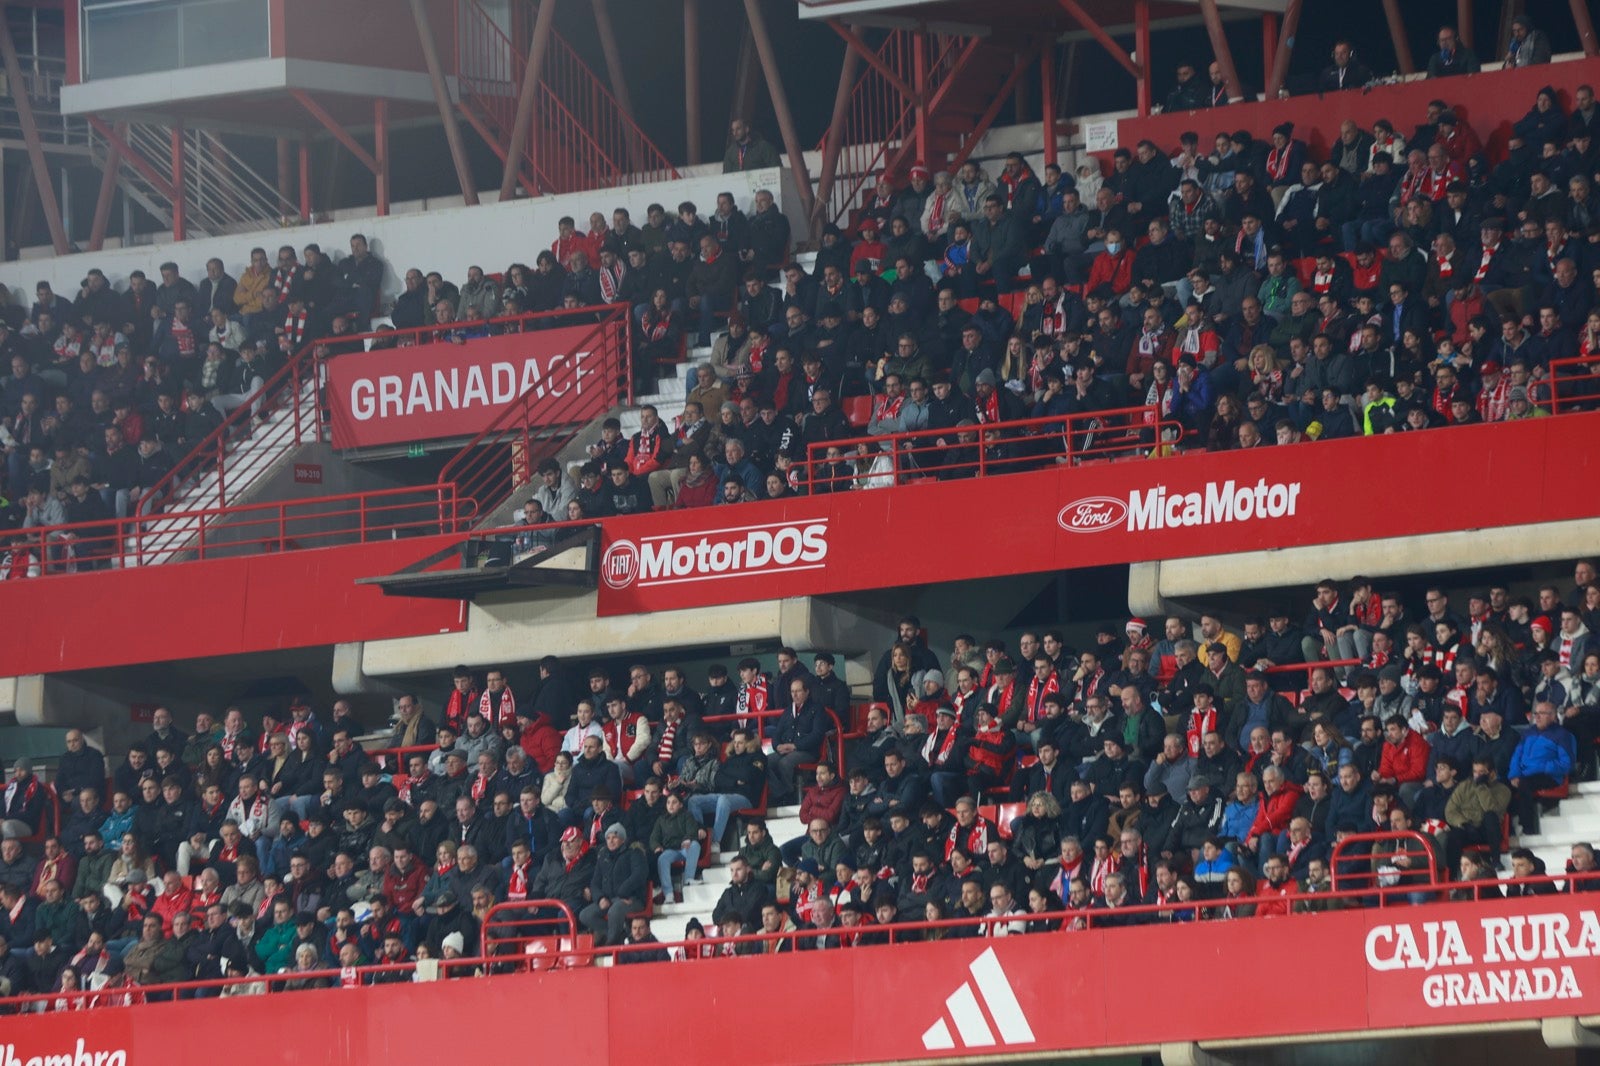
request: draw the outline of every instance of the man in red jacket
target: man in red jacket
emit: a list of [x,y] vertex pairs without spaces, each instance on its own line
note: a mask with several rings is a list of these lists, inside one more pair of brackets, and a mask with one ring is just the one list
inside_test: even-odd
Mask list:
[[1274,765],[1267,765],[1261,775],[1263,790],[1257,815],[1245,844],[1246,849],[1254,854],[1260,854],[1259,843],[1264,836],[1276,836],[1287,831],[1302,793],[1301,787],[1286,779],[1281,769]]
[[1403,803],[1410,807],[1426,779],[1430,747],[1423,737],[1410,729],[1404,720],[1397,716],[1390,719],[1385,727],[1386,742],[1383,747],[1378,770],[1374,772],[1374,781],[1396,785]]

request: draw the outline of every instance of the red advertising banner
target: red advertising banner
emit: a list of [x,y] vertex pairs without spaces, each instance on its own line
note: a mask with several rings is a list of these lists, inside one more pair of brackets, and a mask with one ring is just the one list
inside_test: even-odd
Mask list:
[[446,342],[342,354],[327,361],[327,394],[332,416],[333,444],[339,449],[473,436],[489,428],[508,408],[522,400],[529,425],[546,421],[583,422],[600,415],[616,402],[621,363],[619,331],[583,325],[481,338],[459,344]]
[[[1593,896],[1581,894],[1161,925],[553,971],[495,978],[347,988],[12,1016],[0,1031],[0,1063],[18,1066],[122,1066],[179,1059],[183,1047],[226,1048],[230,1066],[342,1066],[347,1062],[492,1060],[505,1049],[504,1017],[541,1036],[541,1051],[553,1061],[632,1064],[670,1047],[691,1047],[701,1062],[748,1061],[753,1020],[770,1030],[757,1058],[765,1064],[817,1064],[1026,1057],[1048,1052],[1153,1048],[1164,1043],[1347,1036],[1363,1040],[1373,1031],[1600,1014],[1600,925]],[[801,1024],[783,1025],[785,996],[804,989]],[[1151,1009],[1151,987],[1186,989]]]
[[1367,540],[1600,515],[1600,500],[1570,488],[1600,470],[1600,414],[1591,413],[1485,426],[1074,467],[1062,466],[985,479],[935,482],[751,504],[618,517],[604,522],[598,613],[604,616],[1173,558]]

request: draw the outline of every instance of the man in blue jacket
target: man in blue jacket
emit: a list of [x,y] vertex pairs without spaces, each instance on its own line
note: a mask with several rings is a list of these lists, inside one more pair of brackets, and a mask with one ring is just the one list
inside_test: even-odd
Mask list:
[[827,731],[824,715],[811,696],[808,681],[798,677],[790,682],[791,706],[775,723],[773,731],[773,753],[769,764],[770,804],[781,806],[796,802],[795,775],[801,764],[817,762]]
[[1533,835],[1539,832],[1540,802],[1537,795],[1539,791],[1557,787],[1565,783],[1575,761],[1576,747],[1574,737],[1557,723],[1557,708],[1547,700],[1535,704],[1532,728],[1526,732],[1512,757],[1508,782],[1514,790],[1518,821],[1522,835]]

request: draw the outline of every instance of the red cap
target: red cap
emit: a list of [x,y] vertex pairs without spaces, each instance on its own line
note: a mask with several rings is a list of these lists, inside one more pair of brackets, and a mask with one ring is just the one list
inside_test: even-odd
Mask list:
[[910,174],[912,178],[926,178],[930,176],[929,168],[920,162],[913,165],[910,170]]
[[1490,360],[1481,365],[1480,372],[1483,375],[1488,375],[1500,373],[1502,369],[1497,362]]
[[1530,626],[1537,626],[1545,629],[1547,633],[1553,633],[1555,628],[1551,620],[1548,615],[1541,615],[1531,619]]
[[582,835],[576,827],[569,827],[563,833],[560,839],[562,842],[581,841]]
[[1140,632],[1145,632],[1149,629],[1146,622],[1143,618],[1134,617],[1129,619],[1125,626],[1125,630],[1136,630]]

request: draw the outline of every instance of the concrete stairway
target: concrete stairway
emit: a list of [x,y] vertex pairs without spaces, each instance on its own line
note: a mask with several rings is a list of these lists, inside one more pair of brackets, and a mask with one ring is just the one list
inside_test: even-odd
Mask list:
[[[663,942],[676,942],[682,940],[687,921],[697,917],[712,936],[712,914],[717,902],[730,880],[727,863],[736,853],[735,849],[719,854],[718,860],[702,871],[703,883],[688,886],[684,892],[684,903],[674,903],[669,893],[666,903],[656,906],[651,924],[652,933]],[[779,846],[804,834],[798,806],[769,808],[767,823],[770,837]]]

